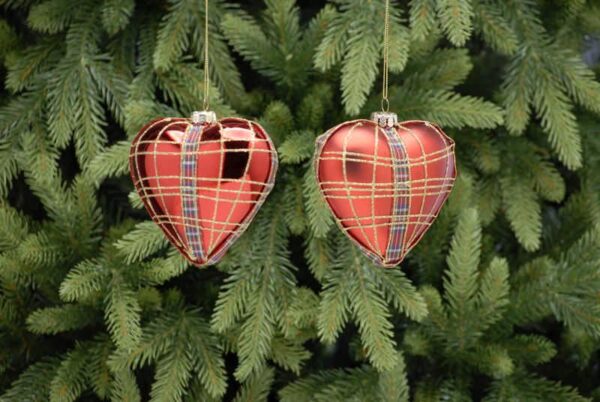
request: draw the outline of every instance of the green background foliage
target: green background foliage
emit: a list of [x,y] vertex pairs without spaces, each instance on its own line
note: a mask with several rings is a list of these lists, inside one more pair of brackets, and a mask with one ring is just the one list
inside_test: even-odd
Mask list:
[[[295,1],[271,0],[238,3],[210,0],[210,72],[202,70],[204,9],[202,0],[0,0],[0,401],[262,401],[588,401],[600,398],[600,84],[592,65],[584,64],[585,38],[600,33],[600,4],[591,0],[391,0],[390,53],[390,107],[402,119],[433,120],[455,139],[460,173],[454,191],[435,224],[398,269],[374,267],[340,234],[318,193],[311,165],[314,138],[331,126],[350,118],[365,117],[379,108],[384,0]],[[128,177],[128,144],[144,123],[158,116],[186,116],[201,107],[203,74],[212,77],[211,104],[219,116],[239,115],[259,121],[272,136],[282,161],[275,188],[254,222],[219,265],[200,269],[188,266],[146,215]]]

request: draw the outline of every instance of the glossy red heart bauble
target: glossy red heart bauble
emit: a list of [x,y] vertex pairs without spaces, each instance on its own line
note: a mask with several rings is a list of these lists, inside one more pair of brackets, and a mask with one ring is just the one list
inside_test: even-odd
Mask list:
[[356,120],[340,124],[318,138],[315,160],[316,173],[321,192],[341,228],[362,251],[378,265],[394,266],[400,263],[406,255],[418,242],[437,216],[452,188],[456,174],[453,140],[443,133],[441,129],[430,123],[422,121],[407,121],[385,128],[370,120]]
[[134,139],[130,153],[130,173],[136,189],[152,219],[158,224],[171,242],[189,261],[198,266],[216,263],[247,227],[272,188],[278,164],[275,149],[269,137],[262,127],[256,123],[238,118],[228,118],[212,123],[194,123],[184,118],[166,118],[153,121],[144,127]]

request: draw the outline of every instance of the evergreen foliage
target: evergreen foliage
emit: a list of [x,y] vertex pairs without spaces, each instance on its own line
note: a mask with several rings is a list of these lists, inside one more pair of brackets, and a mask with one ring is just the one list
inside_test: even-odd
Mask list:
[[[588,401],[600,399],[600,138],[600,86],[598,66],[583,63],[584,38],[600,34],[600,6],[592,0],[390,0],[390,108],[402,119],[433,120],[455,139],[459,174],[452,195],[425,237],[398,269],[382,269],[370,264],[338,230],[317,189],[312,161],[315,137],[339,122],[368,115],[379,109],[384,0],[338,0],[311,2],[273,0],[242,2],[210,1],[210,71],[203,71],[205,9],[199,0],[0,0],[0,373],[0,401],[285,401]],[[200,269],[189,266],[147,216],[128,176],[129,143],[143,124],[158,116],[186,116],[201,107],[203,74],[211,74],[211,107],[220,116],[240,115],[259,121],[274,139],[281,163],[275,188],[251,226],[217,266]]]

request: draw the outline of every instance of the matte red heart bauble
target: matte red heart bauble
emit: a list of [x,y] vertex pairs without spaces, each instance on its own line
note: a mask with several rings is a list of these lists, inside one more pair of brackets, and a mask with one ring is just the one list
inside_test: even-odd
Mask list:
[[380,113],[374,115],[376,120],[356,120],[343,123],[333,128],[318,138],[315,159],[316,174],[320,189],[339,226],[362,251],[378,265],[390,267],[399,264],[410,250],[416,245],[435,219],[453,187],[456,174],[454,143],[439,127],[424,121],[409,121],[397,123],[394,113]]
[[143,127],[134,140],[130,152],[130,173],[136,189],[151,217],[159,226],[173,245],[192,263],[199,266],[216,263],[247,227],[272,188],[278,164],[277,156],[272,142],[262,127],[254,122],[238,118],[227,118],[217,121],[212,112],[196,113],[194,119],[172,118],[158,119]]

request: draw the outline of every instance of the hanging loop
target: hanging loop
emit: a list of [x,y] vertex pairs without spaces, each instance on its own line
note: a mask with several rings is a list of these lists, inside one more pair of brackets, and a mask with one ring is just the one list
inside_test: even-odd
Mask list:
[[389,101],[387,97],[383,97],[381,101],[381,110],[384,112],[388,112],[389,110]]
[[210,82],[209,59],[209,30],[208,26],[209,22],[209,15],[208,0],[205,0],[204,4],[205,6],[204,48],[204,89],[203,110],[208,111],[210,103],[209,99],[210,93]]
[[389,111],[388,88],[388,81],[389,59],[389,14],[390,0],[385,0],[384,30],[383,47],[383,63],[382,70],[383,68],[382,91],[382,98],[381,105],[382,111],[386,112]]

